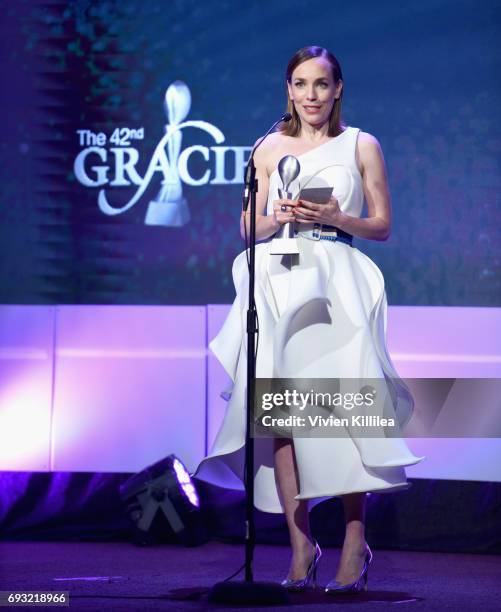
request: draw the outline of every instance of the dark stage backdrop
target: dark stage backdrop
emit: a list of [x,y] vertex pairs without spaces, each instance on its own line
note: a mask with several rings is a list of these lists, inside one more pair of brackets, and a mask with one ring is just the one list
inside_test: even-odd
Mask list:
[[[394,209],[394,233],[386,244],[358,240],[356,245],[376,261],[385,275],[390,303],[412,305],[495,306],[500,300],[499,210],[501,181],[500,93],[501,51],[500,2],[485,0],[429,0],[417,3],[359,1],[312,3],[307,0],[252,2],[131,0],[48,2],[9,0],[2,3],[1,35],[2,137],[0,141],[1,195],[0,271],[1,303],[207,304],[232,301],[231,262],[242,247],[238,229],[243,166],[250,146],[284,110],[284,69],[289,57],[300,47],[312,43],[330,48],[340,59],[345,76],[344,121],[373,134],[380,140],[387,162]],[[165,142],[167,123],[174,132],[169,142]]]

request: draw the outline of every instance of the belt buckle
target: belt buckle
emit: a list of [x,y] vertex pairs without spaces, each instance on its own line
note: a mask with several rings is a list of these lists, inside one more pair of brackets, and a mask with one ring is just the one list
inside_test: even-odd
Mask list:
[[336,229],[332,229],[334,230],[328,230],[329,233],[322,236],[321,238],[330,240],[334,241],[337,240],[338,236],[338,233]]
[[322,231],[322,225],[317,223],[315,223],[312,232],[312,239],[317,241],[320,240]]

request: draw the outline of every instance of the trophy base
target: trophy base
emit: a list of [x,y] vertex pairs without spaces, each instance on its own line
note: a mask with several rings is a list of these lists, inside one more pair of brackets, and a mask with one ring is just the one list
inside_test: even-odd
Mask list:
[[274,238],[270,244],[270,249],[269,254],[274,255],[299,254],[299,250],[296,238]]
[[173,227],[181,227],[188,223],[190,219],[190,215],[187,201],[184,199],[174,202],[156,201],[150,201],[145,218],[145,225],[151,225]]

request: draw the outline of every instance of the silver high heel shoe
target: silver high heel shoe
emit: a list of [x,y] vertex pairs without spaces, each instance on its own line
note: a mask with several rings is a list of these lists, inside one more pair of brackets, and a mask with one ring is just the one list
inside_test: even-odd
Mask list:
[[373,559],[373,555],[368,545],[367,546],[367,552],[362,570],[358,578],[354,582],[346,584],[342,584],[333,579],[326,585],[325,590],[326,593],[349,593],[354,592],[367,591],[368,572],[369,566]]
[[281,585],[290,591],[300,591],[304,590],[310,586],[316,587],[317,569],[322,553],[318,544],[315,540],[315,553],[312,561],[309,566],[305,577],[299,580],[285,579],[281,582]]

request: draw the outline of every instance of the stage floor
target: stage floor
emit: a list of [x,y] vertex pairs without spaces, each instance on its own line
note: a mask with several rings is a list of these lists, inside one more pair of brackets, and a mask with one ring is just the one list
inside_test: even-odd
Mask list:
[[[243,546],[212,542],[200,547],[190,549],[168,545],[140,548],[124,543],[30,542],[0,542],[0,591],[64,590],[70,592],[70,607],[91,610],[201,610],[222,608],[206,603],[207,588],[232,574],[244,562]],[[291,600],[294,610],[320,610],[322,605],[335,605],[337,609],[354,610],[358,603],[364,611],[383,610],[394,606],[400,610],[482,610],[500,610],[501,580],[501,558],[493,555],[449,554],[374,550],[374,559],[369,576],[369,592],[361,595],[327,596],[320,587],[315,591],[292,595]],[[261,545],[256,548],[254,568],[256,580],[279,581],[285,576],[289,561],[289,548]],[[340,553],[339,549],[325,549],[319,572],[320,585],[324,584],[333,576]],[[284,609],[270,606],[260,609]]]

